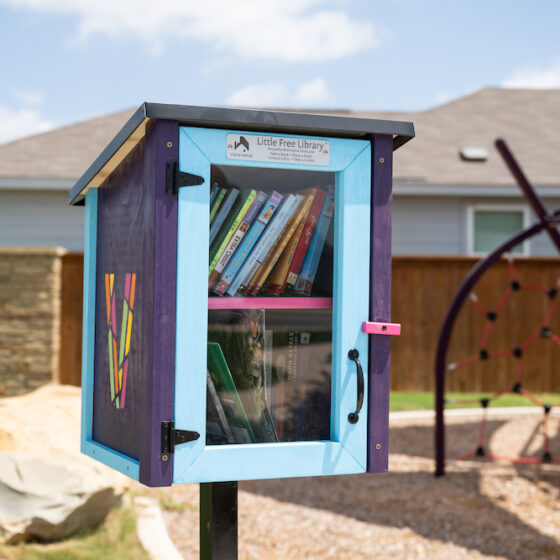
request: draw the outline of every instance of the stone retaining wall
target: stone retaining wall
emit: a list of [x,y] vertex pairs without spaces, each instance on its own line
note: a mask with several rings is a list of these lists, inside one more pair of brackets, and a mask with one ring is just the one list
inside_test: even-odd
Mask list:
[[66,251],[60,248],[0,248],[0,391],[5,395],[12,395],[24,393],[49,382],[58,380],[60,343],[60,302],[62,257]]

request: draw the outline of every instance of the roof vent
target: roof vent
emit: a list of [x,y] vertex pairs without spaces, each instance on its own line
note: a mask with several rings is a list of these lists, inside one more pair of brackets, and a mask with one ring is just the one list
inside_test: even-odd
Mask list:
[[477,161],[479,162],[488,160],[488,151],[486,148],[478,147],[465,147],[460,150],[460,156],[462,160],[467,161]]

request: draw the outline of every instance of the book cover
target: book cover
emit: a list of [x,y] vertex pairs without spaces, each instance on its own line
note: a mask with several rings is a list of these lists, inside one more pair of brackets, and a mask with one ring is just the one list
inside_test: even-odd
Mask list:
[[303,315],[298,317],[297,328],[294,322],[294,311],[282,310],[270,315],[267,321],[267,329],[272,340],[272,410],[277,432],[281,441],[313,441],[330,439],[331,388],[332,376],[332,310],[309,310]]
[[240,191],[236,188],[231,188],[225,197],[210,227],[209,240],[210,245],[214,240],[224,222],[232,209],[234,204],[238,197]]
[[208,342],[208,369],[219,399],[222,404],[225,413],[229,423],[236,443],[256,442],[256,440],[245,409],[241,400],[235,383],[221,347],[219,343],[213,342]]
[[299,241],[285,279],[283,294],[288,296],[292,294],[306,254],[322,210],[327,193],[323,189],[318,189],[304,226],[302,234]]
[[260,239],[256,244],[243,265],[229,286],[226,293],[233,296],[239,291],[243,292],[247,284],[252,278],[265,257],[266,257],[272,246],[299,204],[302,196],[289,194],[283,202],[268,225]]
[[274,250],[270,252],[270,256],[267,260],[259,277],[254,283],[251,292],[252,296],[257,296],[280,258],[286,250],[288,244],[295,233],[300,223],[309,210],[313,199],[312,195],[302,196],[299,204],[283,232],[279,238],[279,243],[275,246]]
[[227,189],[219,187],[217,195],[215,197],[214,202],[210,208],[210,222],[211,224],[221,204],[223,199],[226,195]]
[[294,288],[294,294],[299,295],[306,296],[310,295],[311,291],[330,224],[334,211],[334,186],[329,186],[328,193],[324,203],[323,208],[312,238],[306,255],[304,259],[298,279]]
[[263,206],[259,214],[228,263],[222,274],[220,279],[215,286],[213,292],[219,295],[223,295],[226,291],[244,263],[251,250],[255,245],[274,214],[283,197],[280,193],[273,191]]
[[239,214],[243,214],[240,220],[236,219],[230,229],[230,233],[226,236],[211,265],[209,280],[209,290],[215,285],[246,234],[257,217],[267,198],[267,193],[252,191],[255,195],[251,197],[252,201],[247,211],[243,213],[243,210],[247,204],[246,203]]
[[301,217],[297,226],[280,257],[270,273],[263,289],[267,295],[280,295],[284,291],[286,284],[288,272],[308,217],[311,210],[312,204],[319,188],[310,188],[300,194],[304,195],[307,193],[306,202],[309,201],[302,210]]
[[231,237],[252,205],[256,197],[257,192],[254,188],[240,193],[218,232],[214,239],[210,245],[209,256],[209,274],[210,274],[218,260],[221,253],[225,248]]

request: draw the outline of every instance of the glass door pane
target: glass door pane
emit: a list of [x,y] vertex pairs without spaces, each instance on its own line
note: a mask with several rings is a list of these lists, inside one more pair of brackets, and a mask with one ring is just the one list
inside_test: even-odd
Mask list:
[[209,264],[209,296],[207,374],[207,410],[206,441],[208,445],[331,440],[332,318],[335,173],[324,172],[211,165]]

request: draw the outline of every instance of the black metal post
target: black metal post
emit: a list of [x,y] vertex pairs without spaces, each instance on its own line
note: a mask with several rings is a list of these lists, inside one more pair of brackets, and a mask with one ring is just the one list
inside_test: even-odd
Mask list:
[[200,560],[238,560],[238,482],[200,483]]

